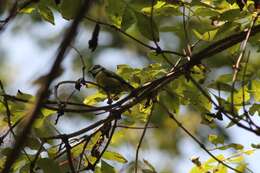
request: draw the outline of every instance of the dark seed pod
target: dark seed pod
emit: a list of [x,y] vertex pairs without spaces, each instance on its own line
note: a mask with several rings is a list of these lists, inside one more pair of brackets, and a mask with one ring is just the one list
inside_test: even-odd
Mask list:
[[100,30],[100,25],[97,23],[95,26],[94,31],[93,29],[92,37],[89,41],[88,43],[89,45],[89,50],[90,48],[92,52],[95,51],[96,47],[97,49],[98,43],[98,38]]

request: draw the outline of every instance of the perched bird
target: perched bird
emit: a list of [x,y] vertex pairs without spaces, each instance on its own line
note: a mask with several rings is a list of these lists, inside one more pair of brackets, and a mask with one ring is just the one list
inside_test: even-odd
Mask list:
[[93,77],[96,80],[97,84],[101,86],[105,91],[110,93],[113,94],[118,94],[124,91],[131,91],[135,88],[128,83],[125,80],[115,73],[106,69],[100,65],[94,65],[89,71],[89,72]]

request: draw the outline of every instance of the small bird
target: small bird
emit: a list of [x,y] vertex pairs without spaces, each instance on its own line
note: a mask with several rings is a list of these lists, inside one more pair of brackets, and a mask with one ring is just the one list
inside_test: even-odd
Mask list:
[[89,72],[93,77],[96,81],[98,85],[100,85],[105,91],[110,93],[113,94],[119,94],[124,91],[131,91],[135,88],[128,83],[121,77],[115,73],[104,68],[103,66],[99,65],[94,65],[89,71]]

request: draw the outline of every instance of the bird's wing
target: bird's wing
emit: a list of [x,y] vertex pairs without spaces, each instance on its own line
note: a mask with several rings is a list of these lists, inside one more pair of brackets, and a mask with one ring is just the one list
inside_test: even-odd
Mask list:
[[105,70],[102,72],[106,73],[107,76],[118,80],[119,81],[121,82],[119,83],[125,84],[128,88],[132,90],[135,89],[134,87],[127,82],[121,77],[115,73],[111,71]]

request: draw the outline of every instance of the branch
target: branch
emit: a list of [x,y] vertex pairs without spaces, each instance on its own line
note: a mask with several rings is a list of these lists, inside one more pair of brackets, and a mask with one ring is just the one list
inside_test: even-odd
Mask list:
[[88,9],[90,2],[89,0],[84,1],[84,2],[79,10],[78,14],[76,15],[75,19],[67,31],[61,44],[60,45],[58,53],[54,63],[46,79],[42,84],[38,92],[38,96],[35,105],[29,114],[23,130],[21,131],[17,140],[15,143],[14,147],[7,158],[2,173],[9,173],[12,165],[18,157],[21,149],[25,143],[27,139],[27,135],[29,134],[33,124],[37,117],[44,102],[48,95],[49,86],[54,79],[57,70],[60,66],[64,58],[67,51],[67,49],[73,40],[77,32],[78,27],[85,14]]
[[73,163],[71,152],[71,147],[69,143],[69,141],[67,135],[63,135],[62,140],[65,145],[66,148],[67,156],[69,163],[70,168],[72,173],[76,173]]
[[138,169],[138,161],[139,151],[143,140],[145,136],[146,131],[148,127],[150,120],[151,119],[154,107],[154,102],[153,104],[150,111],[151,111],[149,115],[148,116],[146,123],[144,127],[144,130],[143,131],[140,139],[136,150],[135,163],[135,173],[137,173]]
[[18,0],[16,0],[9,12],[9,14],[5,19],[0,21],[0,35],[2,31],[3,32],[8,23],[10,23],[11,20],[15,18],[19,11],[27,7],[33,3],[36,3],[40,0],[29,0],[21,5],[21,6],[17,11]]

